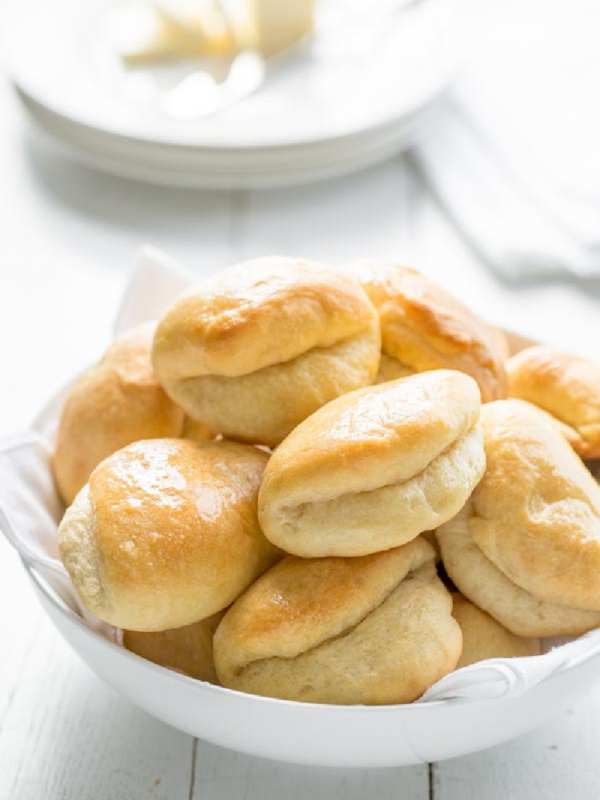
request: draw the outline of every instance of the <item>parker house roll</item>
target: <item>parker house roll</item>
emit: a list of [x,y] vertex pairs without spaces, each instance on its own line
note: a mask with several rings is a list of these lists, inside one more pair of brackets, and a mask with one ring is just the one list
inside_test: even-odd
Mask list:
[[258,579],[227,612],[214,637],[214,656],[217,673],[223,686],[254,694],[313,703],[355,704],[409,703],[423,694],[426,689],[454,668],[461,654],[461,632],[451,614],[452,600],[435,573],[432,549],[421,537],[408,544],[382,553],[354,559],[332,558],[305,560],[289,556]]
[[157,632],[123,631],[123,647],[151,662],[197,679],[212,683],[218,683],[213,656],[213,636],[225,612],[221,611],[207,618],[183,627]]
[[474,542],[470,528],[470,522],[474,513],[470,500],[457,516],[439,528],[436,534],[440,546],[444,568],[460,592],[480,608],[484,610],[511,632],[521,637],[542,637],[579,635],[600,626],[600,611],[578,609],[563,604],[551,603],[536,597],[512,581],[488,559]]
[[503,361],[507,345],[500,332],[494,329],[440,287],[415,270],[391,262],[376,260],[365,260],[348,264],[347,268],[360,282],[380,316],[382,340],[382,354],[378,382],[390,380],[417,372],[444,368],[462,371],[472,376],[478,382],[483,402],[506,397],[506,378]]
[[152,438],[177,436],[181,434],[184,418],[183,412],[167,395],[154,375],[150,355],[154,331],[154,324],[145,324],[122,335],[109,347],[99,364],[86,372],[70,388],[61,413],[53,459],[53,468],[59,490],[65,502],[70,504],[93,470],[102,460],[117,450],[135,441]]
[[244,262],[208,278],[183,294],[170,308],[157,326],[153,349],[153,361],[156,373],[169,395],[193,418],[198,418],[214,430],[234,439],[275,446],[300,422],[329,401],[352,390],[372,383],[378,369],[380,342],[377,314],[357,281],[316,262],[274,256]]
[[463,647],[462,654],[457,666],[459,668],[487,659],[494,658],[524,657],[538,655],[542,652],[540,638],[516,636],[485,612],[459,594],[452,594],[453,606],[452,614],[459,624],[463,637]]
[[476,515],[471,522],[473,537],[486,556],[511,579],[537,596],[552,602],[565,603],[577,608],[600,610],[600,489],[588,471],[560,434],[530,405],[511,399],[482,408],[481,416],[487,460],[486,473],[473,498]]
[[93,614],[119,628],[142,631],[160,631],[197,622],[228,606],[260,573],[276,561],[279,552],[261,535],[256,512],[257,493],[268,455],[253,447],[225,441],[192,441],[177,439],[162,439],[137,442],[115,453],[99,465],[64,516],[58,531],[60,556],[83,603]]
[[259,519],[266,537],[289,553],[306,557],[363,555],[402,545],[456,515],[483,474],[485,463],[481,431],[477,424],[480,405],[479,389],[473,379],[457,371],[437,370],[358,390],[328,404],[298,426],[277,449],[267,465],[259,495]]
[[437,530],[445,568],[461,592],[515,633],[526,635],[545,635],[576,634],[600,624],[600,488],[566,441],[541,411],[522,400],[505,400],[483,406],[481,414],[487,462],[486,472],[463,512]]
[[572,353],[548,346],[537,346],[523,350],[508,361],[509,395],[529,401],[547,411],[563,423],[565,434],[576,452],[584,458],[600,458],[600,363]]

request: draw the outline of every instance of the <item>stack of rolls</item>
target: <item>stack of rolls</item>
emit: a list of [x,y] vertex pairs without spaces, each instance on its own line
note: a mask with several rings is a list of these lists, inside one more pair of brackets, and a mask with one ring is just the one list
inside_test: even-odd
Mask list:
[[71,386],[59,422],[53,464],[58,488],[68,506],[58,530],[60,556],[83,604],[96,616],[121,630],[124,647],[141,657],[200,680],[259,695],[309,703],[358,704],[410,703],[450,671],[486,658],[530,656],[543,652],[543,636],[576,635],[600,625],[600,488],[580,457],[600,456],[599,367],[576,356],[533,348],[510,358],[505,336],[415,270],[389,262],[363,261],[337,268],[301,259],[270,257],[240,263],[191,287],[167,309],[162,318],[115,340],[101,361]]

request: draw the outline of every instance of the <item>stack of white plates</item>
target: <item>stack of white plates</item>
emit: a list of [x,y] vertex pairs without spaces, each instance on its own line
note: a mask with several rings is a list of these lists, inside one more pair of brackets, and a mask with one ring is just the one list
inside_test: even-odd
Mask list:
[[[302,183],[351,172],[384,159],[406,146],[449,81],[457,48],[455,5],[447,0],[413,0],[398,14],[387,1],[387,10],[371,0],[360,0],[336,37],[330,25],[327,35],[314,37],[314,44],[275,69],[268,69],[265,84],[253,94],[211,116],[200,119],[176,119],[161,111],[164,95],[193,65],[125,70],[105,33],[105,22],[116,6],[103,0],[17,0],[5,28],[13,80],[24,103],[37,123],[76,158],[113,174],[170,185],[215,188],[250,188]],[[352,0],[322,0],[323,4],[347,4]]]

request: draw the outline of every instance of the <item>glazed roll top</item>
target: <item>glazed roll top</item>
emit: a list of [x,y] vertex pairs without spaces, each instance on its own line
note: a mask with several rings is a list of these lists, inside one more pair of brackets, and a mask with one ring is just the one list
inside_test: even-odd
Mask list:
[[482,320],[455,298],[415,270],[390,262],[375,260],[365,260],[348,265],[348,270],[359,280],[379,314],[382,334],[382,362],[379,380],[390,380],[408,373],[446,368],[462,371],[472,376],[479,385],[483,402],[506,397],[506,378],[503,362],[507,344],[501,334]]
[[151,438],[179,436],[182,430],[184,415],[182,410],[169,398],[154,375],[150,355],[154,331],[154,324],[146,324],[122,335],[111,345],[98,365],[84,373],[71,387],[61,413],[53,459],[54,472],[61,495],[67,504],[71,503],[95,467],[110,454],[132,442]]
[[177,300],[159,323],[154,340],[153,361],[157,375],[168,393],[193,417],[201,420],[214,430],[232,438],[270,445],[278,444],[292,428],[329,400],[373,381],[378,367],[380,340],[376,313],[358,282],[319,263],[272,256],[243,263],[202,281]]
[[438,370],[355,391],[328,404],[298,426],[273,454],[265,472],[259,496],[259,517],[265,535],[274,543],[293,554],[306,557],[362,555],[398,546],[447,520],[459,511],[484,472],[485,462],[481,431],[477,425],[480,404],[479,391],[474,380],[461,372]]
[[511,358],[507,364],[510,396],[529,401],[550,413],[565,425],[565,434],[578,454],[585,458],[600,458],[600,364],[584,357],[548,346],[536,346],[524,350]]
[[463,647],[462,654],[457,667],[463,667],[486,659],[497,658],[524,657],[538,655],[542,652],[540,638],[517,636],[505,628],[491,616],[458,594],[453,594],[453,615],[459,624],[463,638]]
[[435,574],[432,548],[420,538],[405,546],[366,557],[350,559],[332,558],[305,560],[289,556],[262,576],[227,612],[214,637],[214,656],[218,675],[224,686],[262,695],[317,703],[391,703],[412,701],[456,665],[461,651],[461,631],[451,616],[451,598]]
[[118,451],[99,465],[64,516],[58,531],[60,556],[83,603],[93,613],[117,627],[141,631],[158,631],[187,625],[207,617],[227,606],[262,572],[278,558],[278,551],[263,537],[257,521],[257,493],[268,456],[256,448],[226,441],[215,442],[163,439],[138,442]]
[[600,610],[600,487],[565,440],[532,405],[517,400],[506,400],[483,406],[481,415],[487,462],[486,473],[473,495],[473,515],[470,521],[470,530],[475,542],[486,556],[515,583],[541,599],[578,608]]

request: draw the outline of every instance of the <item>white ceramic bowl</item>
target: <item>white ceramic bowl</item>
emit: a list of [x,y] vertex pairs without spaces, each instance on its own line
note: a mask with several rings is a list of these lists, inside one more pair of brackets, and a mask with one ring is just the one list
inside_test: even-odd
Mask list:
[[[455,698],[403,705],[377,706],[345,706],[309,704],[259,697],[207,684],[161,667],[132,654],[84,624],[75,607],[70,605],[30,566],[25,567],[40,602],[57,629],[86,664],[122,696],[155,717],[183,731],[219,745],[261,757],[305,764],[342,767],[400,766],[442,760],[471,753],[506,741],[534,728],[578,701],[600,681],[600,647],[574,649],[578,653],[563,651],[561,668],[519,688],[520,693],[488,700]],[[162,256],[147,252],[125,293],[117,323],[117,331],[161,314],[163,305],[187,283]],[[46,405],[34,424],[34,430],[51,437],[67,387]],[[509,334],[513,352],[533,342],[520,336]],[[43,467],[40,482],[50,486],[51,479]],[[31,480],[31,473],[23,472],[20,479]]]
[[222,746],[265,758],[306,764],[342,767],[376,767],[408,765],[442,760],[467,754],[504,742],[530,730],[565,710],[591,690],[600,678],[600,653],[542,681],[516,698],[489,700],[443,700],[430,703],[366,707],[307,704],[253,696],[201,682],[155,665],[110,642],[86,626],[74,611],[30,568],[26,567],[36,593],[44,609],[58,630],[82,659],[95,673],[124,697],[153,716],[185,732]]

